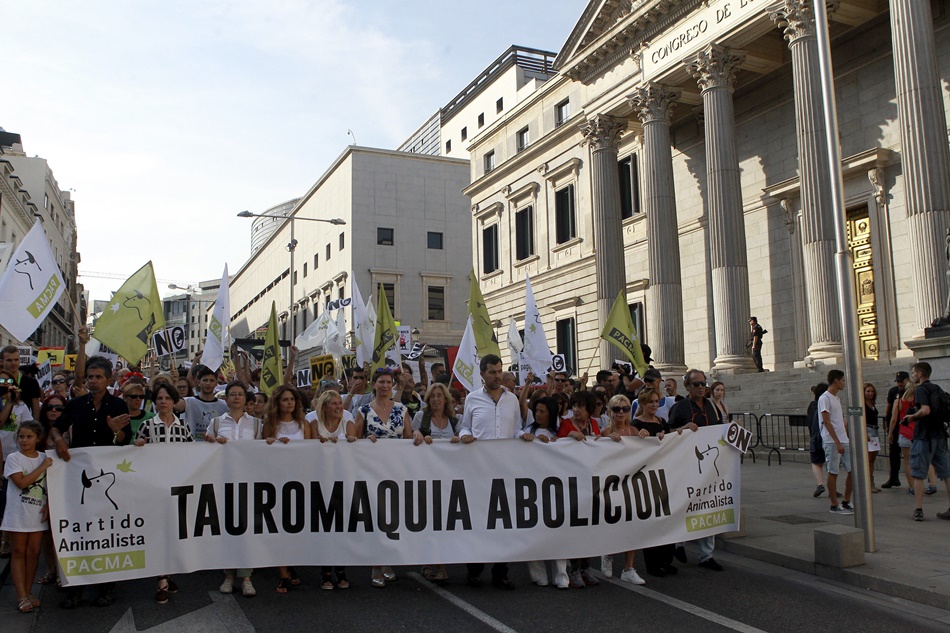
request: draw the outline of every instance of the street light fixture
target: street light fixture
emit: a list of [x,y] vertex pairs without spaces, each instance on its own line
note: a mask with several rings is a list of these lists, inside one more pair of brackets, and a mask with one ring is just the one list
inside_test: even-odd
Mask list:
[[286,216],[280,215],[255,213],[245,210],[237,213],[237,217],[246,218],[254,218],[256,217],[278,219],[290,222],[290,241],[286,247],[290,254],[290,272],[289,276],[290,296],[288,315],[291,323],[290,336],[292,342],[295,338],[295,331],[296,321],[293,310],[294,304],[294,253],[298,244],[295,238],[295,220],[299,220],[328,223],[332,225],[339,226],[345,225],[346,221],[340,218],[325,219],[319,218],[298,217],[292,214]]

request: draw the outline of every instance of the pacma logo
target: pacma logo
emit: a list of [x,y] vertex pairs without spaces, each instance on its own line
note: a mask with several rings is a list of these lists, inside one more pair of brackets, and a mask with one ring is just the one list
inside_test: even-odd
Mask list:
[[82,473],[81,480],[83,488],[80,501],[81,505],[85,505],[85,500],[86,492],[90,491],[91,504],[94,497],[104,496],[114,508],[118,511],[118,506],[109,494],[109,491],[115,483],[116,477],[114,473],[106,473],[101,469],[100,474],[92,477],[88,477],[84,469]]

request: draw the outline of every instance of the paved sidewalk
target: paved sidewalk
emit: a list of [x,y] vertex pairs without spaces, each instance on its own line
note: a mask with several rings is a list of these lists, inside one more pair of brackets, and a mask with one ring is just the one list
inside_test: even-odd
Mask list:
[[[924,497],[924,522],[913,522],[914,500],[907,492],[906,485],[871,495],[877,552],[866,554],[865,565],[846,569],[829,568],[814,562],[814,528],[835,524],[854,526],[854,516],[832,516],[827,494],[814,498],[815,483],[810,465],[785,461],[780,467],[774,459],[769,467],[762,458],[755,464],[747,459],[742,468],[742,531],[746,535],[736,538],[719,538],[717,547],[733,553],[950,611],[950,521],[936,519],[936,513],[948,509],[947,491],[941,482],[937,494]],[[843,478],[839,478],[838,491],[844,491]]]

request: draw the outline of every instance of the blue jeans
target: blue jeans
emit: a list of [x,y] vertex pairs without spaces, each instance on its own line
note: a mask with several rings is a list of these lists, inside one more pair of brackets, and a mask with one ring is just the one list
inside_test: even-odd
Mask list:
[[709,536],[694,540],[699,549],[699,562],[703,562],[712,558],[715,545],[715,536]]

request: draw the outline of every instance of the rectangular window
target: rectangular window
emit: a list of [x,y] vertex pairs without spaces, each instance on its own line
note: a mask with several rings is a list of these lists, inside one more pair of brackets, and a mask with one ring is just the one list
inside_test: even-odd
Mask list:
[[636,302],[628,305],[632,321],[634,325],[636,332],[639,341],[644,342],[644,307],[642,302]]
[[445,290],[443,286],[427,286],[427,308],[428,320],[445,320]]
[[521,130],[517,132],[516,137],[516,148],[517,152],[521,152],[528,147],[530,141],[529,136],[529,128],[526,126]]
[[489,274],[499,269],[499,244],[498,225],[494,224],[483,229],[483,274]]
[[341,232],[339,235],[339,251],[343,251],[344,250],[345,242],[345,234]]
[[520,261],[526,259],[534,254],[534,229],[533,206],[526,206],[516,212],[515,222],[516,232],[516,260]]
[[451,153],[451,140],[447,140],[445,144],[445,153],[447,154]]
[[503,98],[499,98],[496,102],[496,113],[500,113],[504,110],[504,105]]
[[486,174],[492,171],[495,167],[495,151],[490,151],[484,155],[484,168]]
[[463,127],[461,130],[461,140],[463,141],[467,140],[467,127]]
[[477,120],[479,128],[483,127],[485,123],[485,117],[484,113],[480,113]]
[[390,310],[391,314],[395,315],[395,283],[383,283],[382,285]]
[[638,158],[636,154],[632,154],[618,163],[621,194],[621,204],[622,218],[625,219],[632,217],[641,212],[638,166]]
[[574,317],[556,321],[557,353],[565,356],[567,366],[577,372],[576,351],[576,339],[575,322]]
[[428,231],[427,234],[427,248],[435,250],[443,250],[443,232],[436,232]]
[[566,99],[555,106],[555,126],[558,127],[567,121],[570,117],[570,104],[569,99]]
[[325,261],[329,261],[331,258],[331,246],[332,245],[328,244],[326,246]]
[[377,227],[377,245],[383,245],[392,246],[394,242],[394,229],[390,228]]
[[318,254],[316,253],[314,254],[313,263],[313,268],[314,270],[318,269]]
[[308,273],[308,265],[309,264],[305,263],[303,265],[303,278],[306,278]]
[[338,299],[342,300],[343,299],[345,298],[345,288],[341,285],[338,290]]
[[559,190],[555,194],[556,243],[560,244],[564,243],[576,237],[576,224],[574,204],[574,185],[572,184]]

